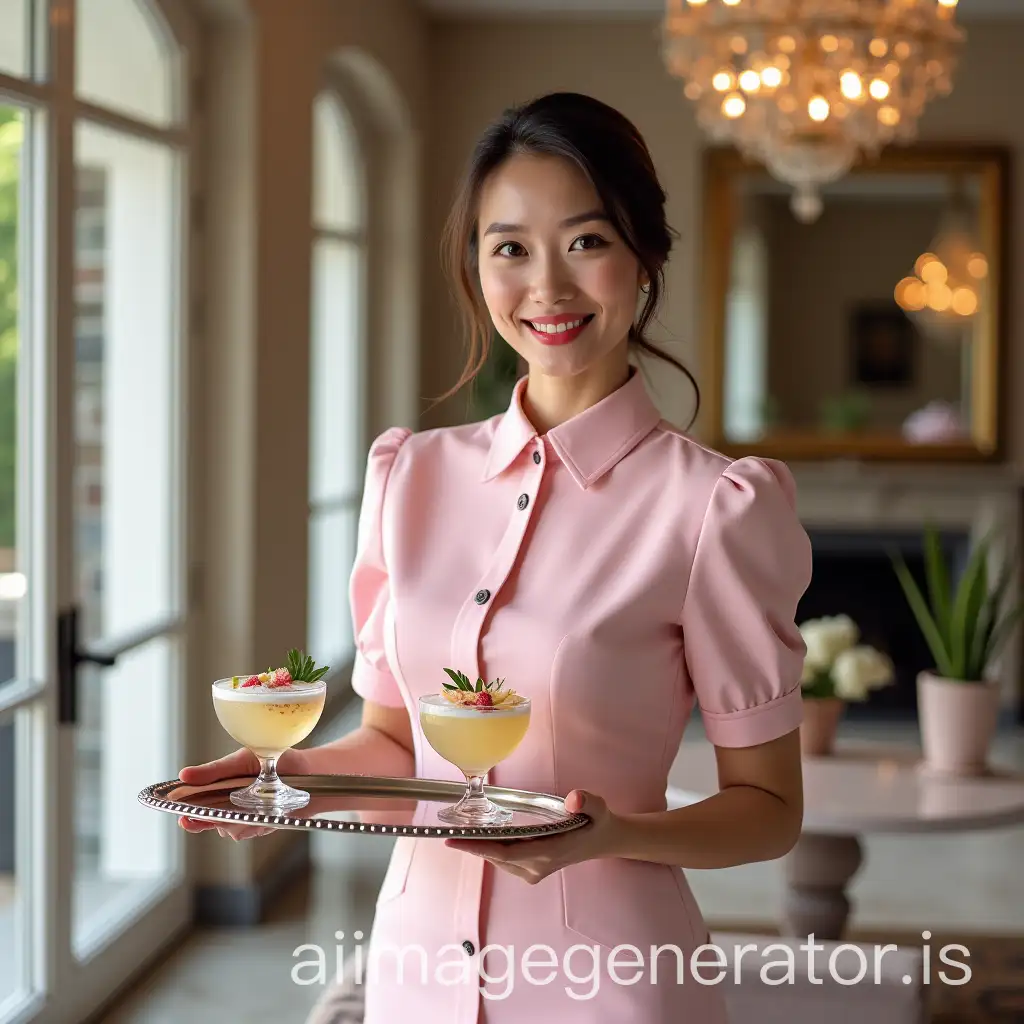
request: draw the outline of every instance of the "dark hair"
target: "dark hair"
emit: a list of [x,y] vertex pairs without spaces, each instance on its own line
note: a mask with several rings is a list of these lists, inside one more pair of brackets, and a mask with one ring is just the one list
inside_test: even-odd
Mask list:
[[442,260],[470,338],[468,360],[456,385],[437,400],[450,397],[479,373],[488,358],[491,336],[491,321],[479,287],[477,213],[479,191],[489,175],[513,154],[549,155],[565,158],[580,168],[593,185],[612,224],[643,267],[650,283],[647,298],[636,325],[630,329],[630,339],[639,349],[676,367],[688,377],[699,399],[699,386],[691,373],[681,362],[646,339],[645,331],[657,309],[664,286],[663,269],[670,252],[674,233],[667,224],[664,211],[665,197],[647,147],[637,128],[617,110],[591,97],[573,92],[550,93],[523,105],[507,109],[484,132],[474,150],[452,206],[443,232]]

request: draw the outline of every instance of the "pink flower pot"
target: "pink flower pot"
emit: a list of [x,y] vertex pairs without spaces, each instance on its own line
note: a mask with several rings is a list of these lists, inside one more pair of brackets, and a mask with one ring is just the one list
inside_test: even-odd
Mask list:
[[996,729],[999,706],[999,688],[991,682],[950,680],[922,671],[917,680],[919,726],[926,770],[939,774],[959,776],[975,776],[987,773],[989,750]]
[[808,757],[823,757],[832,755],[839,722],[845,707],[845,702],[838,698],[803,698],[803,721],[800,728],[801,752]]

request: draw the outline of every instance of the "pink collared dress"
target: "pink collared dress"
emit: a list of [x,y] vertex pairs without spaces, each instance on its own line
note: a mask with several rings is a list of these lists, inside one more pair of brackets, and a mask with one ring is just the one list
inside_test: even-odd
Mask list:
[[[446,665],[489,680],[499,676],[532,700],[531,722],[523,743],[487,777],[489,784],[563,795],[578,787],[602,795],[613,811],[633,814],[665,810],[667,775],[696,702],[711,742],[728,748],[765,743],[800,726],[803,643],[793,619],[811,573],[810,543],[795,511],[793,479],[782,463],[751,457],[731,460],[698,444],[661,418],[638,371],[606,399],[539,437],[521,409],[522,378],[507,411],[483,422],[416,433],[392,427],[370,449],[351,596],[357,650],[353,687],[365,699],[408,710],[413,719],[416,776],[461,781],[461,775],[430,748],[418,727],[418,696],[441,690]],[[527,1021],[573,1024],[721,1024],[726,1020],[721,988],[694,981],[688,956],[709,934],[682,869],[626,859],[598,859],[570,866],[533,886],[437,839],[399,837],[380,892],[364,970],[365,1024],[522,1024]]]

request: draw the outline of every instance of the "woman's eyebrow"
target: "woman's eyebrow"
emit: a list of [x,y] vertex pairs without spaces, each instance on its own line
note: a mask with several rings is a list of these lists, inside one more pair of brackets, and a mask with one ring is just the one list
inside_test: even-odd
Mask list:
[[[573,227],[591,221],[608,221],[609,219],[602,210],[592,210],[564,219],[559,226],[563,228]],[[522,232],[526,230],[525,225],[508,223],[495,222],[490,224],[484,233],[484,235]]]

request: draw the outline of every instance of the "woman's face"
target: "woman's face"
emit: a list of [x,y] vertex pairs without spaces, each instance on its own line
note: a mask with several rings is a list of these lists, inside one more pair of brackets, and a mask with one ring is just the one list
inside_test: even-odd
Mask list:
[[480,281],[484,298],[494,324],[505,341],[527,361],[532,371],[560,377],[572,376],[626,353],[629,331],[637,311],[638,289],[646,280],[639,262],[605,216],[598,194],[581,170],[562,157],[517,155],[507,159],[487,180],[481,189],[478,224]]

